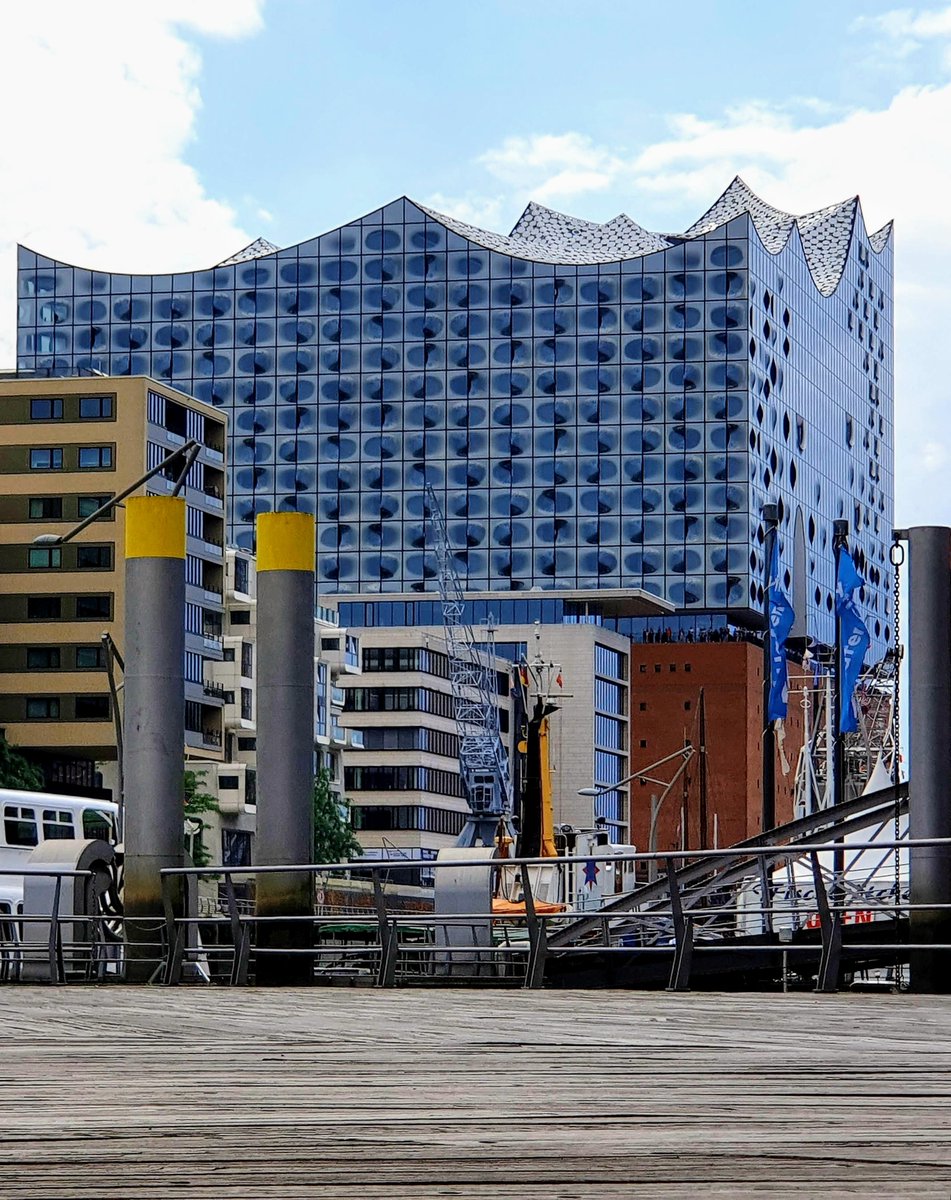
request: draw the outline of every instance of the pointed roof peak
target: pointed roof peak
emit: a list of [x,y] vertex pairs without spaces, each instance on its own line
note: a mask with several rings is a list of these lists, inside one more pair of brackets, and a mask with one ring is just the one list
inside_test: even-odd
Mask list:
[[220,266],[232,265],[252,260],[278,251],[279,247],[262,237],[259,237],[243,248],[215,265]]

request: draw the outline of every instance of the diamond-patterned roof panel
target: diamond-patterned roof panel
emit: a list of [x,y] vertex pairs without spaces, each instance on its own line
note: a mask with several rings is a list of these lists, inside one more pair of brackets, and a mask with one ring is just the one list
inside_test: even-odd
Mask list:
[[[830,295],[836,290],[845,267],[859,209],[857,196],[799,217],[776,208],[759,198],[738,175],[708,210],[682,234],[663,234],[645,229],[623,213],[604,223],[583,220],[530,201],[509,235],[488,231],[421,205],[414,205],[426,216],[473,243],[520,259],[557,264],[600,264],[644,256],[667,248],[679,241],[702,237],[740,215],[748,214],[763,245],[772,254],[780,253],[796,229],[814,282],[822,295]],[[279,248],[261,237],[218,265],[245,262],[274,252]],[[891,221],[869,237],[870,246],[877,254],[885,248],[893,231]]]
[[216,265],[217,266],[226,266],[249,261],[275,252],[280,248],[260,236],[245,247]]

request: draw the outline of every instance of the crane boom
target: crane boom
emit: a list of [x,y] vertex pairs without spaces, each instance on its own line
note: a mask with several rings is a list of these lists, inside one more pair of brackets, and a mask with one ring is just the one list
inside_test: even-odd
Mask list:
[[508,756],[501,740],[495,665],[491,657],[477,643],[471,626],[465,619],[465,599],[452,557],[452,549],[444,516],[432,485],[426,485],[427,503],[434,534],[438,579],[459,742],[460,772],[469,809],[467,820],[457,842],[457,846],[494,845],[500,830],[515,840],[512,825],[512,789]]

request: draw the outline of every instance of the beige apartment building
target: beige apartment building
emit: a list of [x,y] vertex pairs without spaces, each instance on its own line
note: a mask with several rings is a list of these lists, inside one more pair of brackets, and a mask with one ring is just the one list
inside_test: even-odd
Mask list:
[[[467,811],[458,765],[459,741],[442,627],[359,629],[363,671],[359,680],[348,680],[344,723],[362,731],[363,749],[347,755],[344,790],[352,803],[357,833],[365,850],[373,856],[430,858],[457,839]],[[504,682],[513,664],[541,660],[545,669],[531,673],[533,692],[537,682],[549,687],[558,710],[550,720],[554,823],[590,830],[599,816],[606,820],[613,842],[627,841],[630,828],[630,703],[630,640],[597,625],[500,625],[495,632],[500,677],[499,700],[503,739],[509,752],[516,798],[521,774],[516,724],[525,720]],[[604,788],[597,800],[579,795],[580,789]]]
[[[150,378],[89,376],[66,378],[0,376],[0,570],[4,576],[0,599],[0,723],[8,740],[41,766],[50,789],[104,795],[99,765],[116,760],[115,718],[102,636],[109,634],[121,656],[124,642],[124,511],[121,505],[61,545],[37,544],[39,535],[67,535],[75,526],[193,438],[200,446],[183,488],[187,514],[186,601],[186,752],[206,758],[223,757],[223,700],[210,680],[207,663],[222,659],[227,426],[225,417],[213,408]],[[178,478],[174,466],[165,468],[136,490],[138,494],[169,494]]]

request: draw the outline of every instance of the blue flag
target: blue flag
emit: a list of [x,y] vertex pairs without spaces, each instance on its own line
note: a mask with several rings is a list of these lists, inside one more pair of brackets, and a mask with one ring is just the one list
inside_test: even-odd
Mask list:
[[839,681],[840,695],[840,708],[839,733],[855,732],[858,728],[858,720],[852,701],[854,689],[864,663],[865,655],[870,645],[870,636],[853,598],[854,591],[863,585],[863,581],[856,569],[850,553],[846,547],[839,546],[837,558],[836,589],[836,613],[840,622],[841,647],[840,652],[841,677]]
[[779,572],[779,555],[778,538],[774,538],[768,577],[768,625],[770,668],[770,685],[767,709],[767,721],[771,722],[777,719],[785,719],[787,712],[788,686],[787,661],[785,651],[786,642],[794,621],[794,610],[780,587]]

